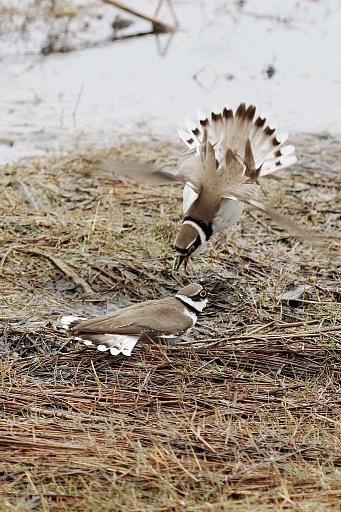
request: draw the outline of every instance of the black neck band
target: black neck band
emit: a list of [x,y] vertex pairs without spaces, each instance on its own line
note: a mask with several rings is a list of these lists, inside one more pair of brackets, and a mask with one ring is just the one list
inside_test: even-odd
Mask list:
[[206,236],[206,240],[209,240],[213,233],[212,226],[211,224],[205,224],[204,222],[191,217],[185,217],[184,221],[182,222],[189,221],[190,221],[198,225],[204,232]]

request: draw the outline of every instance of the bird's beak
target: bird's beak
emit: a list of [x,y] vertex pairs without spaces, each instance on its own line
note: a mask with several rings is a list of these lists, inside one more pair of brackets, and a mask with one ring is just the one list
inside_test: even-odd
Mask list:
[[174,260],[173,269],[177,271],[184,261],[185,271],[187,267],[188,257],[180,254],[178,254],[175,258]]

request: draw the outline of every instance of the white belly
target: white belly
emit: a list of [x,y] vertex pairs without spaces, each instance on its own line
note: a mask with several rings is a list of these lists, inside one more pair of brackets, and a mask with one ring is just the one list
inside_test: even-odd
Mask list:
[[229,199],[225,199],[221,201],[221,205],[212,227],[214,233],[218,232],[233,224],[238,221],[243,211],[244,206],[244,202]]

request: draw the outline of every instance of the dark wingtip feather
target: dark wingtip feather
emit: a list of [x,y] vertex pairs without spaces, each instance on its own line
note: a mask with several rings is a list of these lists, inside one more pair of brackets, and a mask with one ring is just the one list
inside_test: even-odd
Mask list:
[[223,114],[219,113],[212,112],[212,121],[215,122],[222,120],[222,115]]
[[244,117],[246,112],[246,107],[245,103],[241,103],[238,107],[235,115],[238,117]]
[[254,105],[250,105],[247,109],[245,113],[245,117],[246,117],[248,121],[252,121],[254,118],[256,110],[256,107]]
[[[270,137],[275,132],[275,128],[271,128],[268,126],[264,129],[264,133],[265,135]],[[274,140],[276,140],[275,138]]]
[[261,118],[260,116],[256,119],[255,123],[256,127],[261,128],[264,126],[266,120],[265,116],[264,118]]
[[202,127],[203,128],[207,128],[210,124],[210,123],[207,117],[204,119],[200,119],[200,124]]
[[196,137],[197,137],[201,135],[201,132],[199,128],[197,127],[193,130],[192,131],[193,135]]
[[227,120],[233,118],[233,113],[232,109],[228,109],[225,107],[224,106],[223,114],[223,118],[225,118]]

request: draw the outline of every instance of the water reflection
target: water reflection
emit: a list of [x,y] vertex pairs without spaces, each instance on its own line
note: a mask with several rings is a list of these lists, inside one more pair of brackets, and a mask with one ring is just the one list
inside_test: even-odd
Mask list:
[[[339,0],[290,0],[286,2],[258,0],[197,2],[193,0],[179,2],[174,0],[172,4],[179,20],[179,30],[173,33],[153,34],[151,24],[144,20],[130,17],[114,8],[97,3],[95,11],[86,11],[84,2],[67,2],[78,11],[52,20],[36,19],[33,14],[29,21],[16,16],[0,18],[0,76],[0,160],[5,161],[25,155],[70,148],[77,143],[81,148],[84,144],[107,145],[130,138],[155,138],[166,137],[176,141],[176,127],[183,127],[183,117],[193,117],[198,108],[207,111],[213,106],[220,108],[227,102],[234,107],[242,101],[257,104],[286,131],[322,131],[341,132],[341,122],[337,113],[341,95],[341,62],[334,56],[339,44],[339,29],[341,22],[341,8]],[[154,14],[158,2],[130,0],[129,5]],[[164,4],[156,14],[171,23]],[[118,23],[117,15],[128,22]]]

